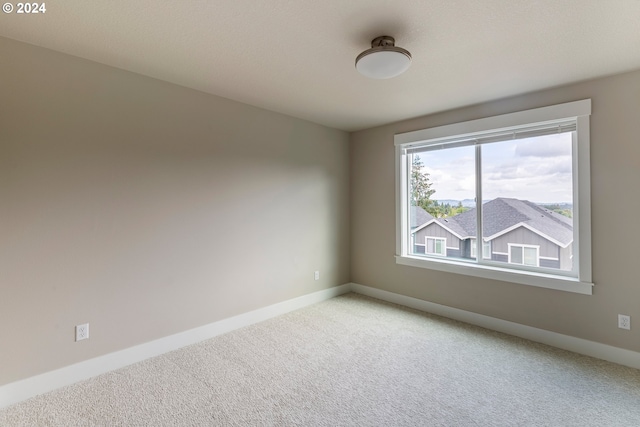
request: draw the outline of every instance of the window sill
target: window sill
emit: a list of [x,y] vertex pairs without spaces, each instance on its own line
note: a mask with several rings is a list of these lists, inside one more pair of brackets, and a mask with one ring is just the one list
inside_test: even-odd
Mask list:
[[570,277],[528,272],[523,272],[495,267],[447,260],[429,259],[407,256],[400,256],[396,255],[396,263],[403,265],[429,269],[508,282],[551,289],[588,295],[592,295],[593,283],[583,282],[576,278]]

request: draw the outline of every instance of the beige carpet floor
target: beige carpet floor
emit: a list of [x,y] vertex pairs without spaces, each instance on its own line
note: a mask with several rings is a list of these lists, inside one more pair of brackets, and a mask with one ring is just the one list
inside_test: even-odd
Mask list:
[[427,426],[640,426],[640,371],[353,294],[348,294],[246,328],[48,393],[0,411],[0,426]]

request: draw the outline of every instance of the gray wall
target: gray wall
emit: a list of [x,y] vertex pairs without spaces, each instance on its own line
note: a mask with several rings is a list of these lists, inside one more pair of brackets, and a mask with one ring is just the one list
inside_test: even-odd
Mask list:
[[[58,53],[0,38],[0,285],[0,385],[333,286],[349,282],[349,141],[346,133]],[[74,343],[74,325],[90,322],[91,339]],[[313,270],[321,270],[320,281],[313,281]]]
[[[624,74],[414,119],[351,134],[351,269],[353,282],[469,311],[640,352],[640,327],[635,326],[629,332],[617,328],[617,313],[625,313],[640,321],[640,280],[636,271],[635,248],[640,237],[636,214],[640,211],[640,198],[633,190],[640,181],[640,119],[640,71]],[[394,134],[576,100],[591,98],[593,102],[591,121],[592,222],[594,295],[589,296],[399,265],[395,264],[395,193]]]

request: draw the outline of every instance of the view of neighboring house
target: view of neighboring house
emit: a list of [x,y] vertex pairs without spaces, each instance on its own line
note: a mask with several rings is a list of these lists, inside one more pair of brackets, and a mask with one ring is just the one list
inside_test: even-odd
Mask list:
[[475,258],[479,252],[484,259],[502,262],[567,270],[572,269],[572,250],[573,234],[572,219],[544,208],[528,201],[510,198],[497,198],[483,204],[483,236],[481,248],[477,244],[476,208],[454,216],[445,218],[435,218],[420,207],[411,206],[411,233],[414,253],[460,258]]

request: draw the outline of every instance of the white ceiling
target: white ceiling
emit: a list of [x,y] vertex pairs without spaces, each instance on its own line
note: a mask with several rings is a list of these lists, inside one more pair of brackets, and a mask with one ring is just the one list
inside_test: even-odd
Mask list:
[[[640,69],[640,0],[189,0],[60,0],[46,3],[46,14],[34,15],[0,14],[0,35],[77,56],[340,129],[353,131],[404,119],[596,77]],[[378,35],[392,35],[397,45],[409,50],[415,59],[408,72],[391,80],[370,80],[355,72],[354,59]]]

